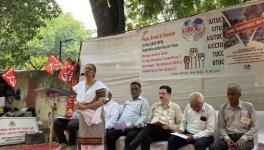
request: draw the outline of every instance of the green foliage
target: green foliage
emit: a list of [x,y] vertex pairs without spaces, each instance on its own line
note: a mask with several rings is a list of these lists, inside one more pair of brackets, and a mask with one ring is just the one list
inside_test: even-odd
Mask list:
[[[131,30],[132,29],[149,25],[154,24],[159,22],[158,16],[162,9],[163,9],[163,5],[161,4],[159,0],[153,0],[145,1],[147,0],[142,1],[132,0],[125,0],[125,7],[127,30]],[[154,3],[159,2],[156,4]]]
[[39,32],[38,36],[28,43],[28,47],[31,54],[31,60],[35,57],[48,57],[49,54],[53,54],[58,55],[59,53],[59,45],[60,41],[63,41],[69,39],[73,39],[73,40],[66,42],[62,42],[62,59],[69,58],[73,59],[71,60],[76,61],[78,57],[80,46],[80,41],[81,41],[90,37],[95,31],[90,30],[86,30],[83,24],[76,20],[69,14],[61,14],[60,16],[54,19],[46,21],[46,27],[42,27]]
[[49,57],[43,57],[39,56],[37,57],[31,57],[30,61],[26,63],[25,64],[25,68],[31,70],[44,70],[44,64],[47,62],[48,58]]
[[130,30],[136,28],[141,27],[175,19],[177,19],[194,15],[200,13],[212,10],[219,8],[222,8],[250,1],[251,0],[125,0],[126,10],[127,22],[127,29]]
[[39,31],[39,28],[45,26],[45,22],[44,20],[53,18],[58,16],[60,12],[60,9],[55,0],[1,0],[0,5],[0,46],[1,44],[0,51],[0,68],[5,69],[10,66],[14,65],[16,69],[17,68],[21,68],[24,64],[24,62],[28,61],[30,57],[30,53],[28,52],[27,43],[29,41],[35,37]]

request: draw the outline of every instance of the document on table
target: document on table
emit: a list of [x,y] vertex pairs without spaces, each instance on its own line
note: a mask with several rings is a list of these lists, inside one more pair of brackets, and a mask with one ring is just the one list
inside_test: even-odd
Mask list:
[[170,134],[180,137],[184,139],[187,139],[189,137],[187,135],[177,132],[175,132]]

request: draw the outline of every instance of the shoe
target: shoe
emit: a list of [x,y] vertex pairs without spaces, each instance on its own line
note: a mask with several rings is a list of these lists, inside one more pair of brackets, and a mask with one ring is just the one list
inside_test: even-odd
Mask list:
[[75,145],[70,145],[72,146],[68,146],[67,149],[68,150],[77,150],[77,146]]
[[59,144],[58,148],[55,150],[66,150],[67,148],[67,144],[63,143],[61,144]]

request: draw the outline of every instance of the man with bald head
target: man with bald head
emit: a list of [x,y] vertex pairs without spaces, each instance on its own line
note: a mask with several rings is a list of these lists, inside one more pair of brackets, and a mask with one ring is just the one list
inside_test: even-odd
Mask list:
[[180,126],[180,130],[179,132],[188,136],[188,138],[186,139],[173,135],[169,138],[168,145],[168,150],[176,150],[185,145],[190,144],[194,144],[195,148],[195,150],[206,150],[206,147],[209,147],[213,142],[213,135],[215,127],[215,120],[216,116],[214,108],[210,105],[204,102],[204,98],[202,94],[198,92],[194,92],[190,94],[190,101],[185,108],[183,118]]
[[243,150],[250,150],[254,148],[254,144],[253,139],[257,131],[257,125],[256,120],[257,120],[254,106],[251,103],[243,101],[240,100],[241,93],[241,89],[239,85],[237,84],[232,83],[228,85],[227,90],[227,95],[229,102],[225,103],[220,106],[220,109],[218,115],[218,126],[220,133],[220,138],[212,145],[210,149],[213,150],[224,150],[228,149]]

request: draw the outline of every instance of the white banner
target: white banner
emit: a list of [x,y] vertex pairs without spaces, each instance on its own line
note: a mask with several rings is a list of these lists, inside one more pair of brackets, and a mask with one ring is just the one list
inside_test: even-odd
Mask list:
[[255,4],[241,6],[223,11],[217,11],[177,20],[145,28],[141,33],[141,80],[148,80],[174,79],[185,78],[199,78],[217,76],[221,76],[233,74],[249,73],[253,73],[259,65],[263,65],[264,59],[264,37],[263,39],[264,30],[263,3],[253,3]]
[[28,133],[35,133],[39,131],[37,124],[37,121],[35,117],[1,117],[0,120],[0,145],[14,144],[21,143],[25,142],[25,134]]
[[[226,50],[237,49],[238,44],[234,46],[224,49],[223,22],[224,12],[219,10],[202,15],[195,16],[144,28],[112,36],[104,37],[83,41],[81,51],[81,73],[83,73],[84,65],[88,63],[95,63],[97,70],[95,78],[105,83],[111,90],[113,94],[113,99],[122,104],[131,97],[130,88],[130,83],[136,81],[140,82],[142,86],[142,95],[148,100],[150,104],[159,101],[159,87],[162,85],[169,85],[172,89],[171,100],[181,106],[181,108],[185,108],[188,102],[189,94],[195,91],[202,92],[205,96],[205,100],[217,109],[223,103],[227,102],[226,91],[227,85],[231,83],[239,83],[243,89],[242,100],[253,102],[257,110],[263,110],[264,103],[263,99],[264,87],[264,67],[263,62],[255,62],[244,68],[244,64],[233,64],[227,65]],[[195,59],[193,59],[191,65],[190,54],[190,50],[192,55],[198,52],[198,61],[196,55],[196,70],[195,67]],[[165,71],[154,70],[163,67]],[[246,7],[257,3],[251,3],[243,6]],[[183,59],[186,55],[186,67]],[[257,43],[263,45],[262,41]],[[205,25],[205,30],[203,27],[203,22]],[[146,72],[142,73],[143,68]],[[193,25],[189,24],[193,21]],[[262,64],[257,68],[258,64]],[[146,56],[142,57],[143,53]],[[84,80],[83,75],[81,80]],[[174,79],[184,78],[179,80]],[[197,50],[190,48],[197,48]],[[235,8],[241,8],[241,6]]]

